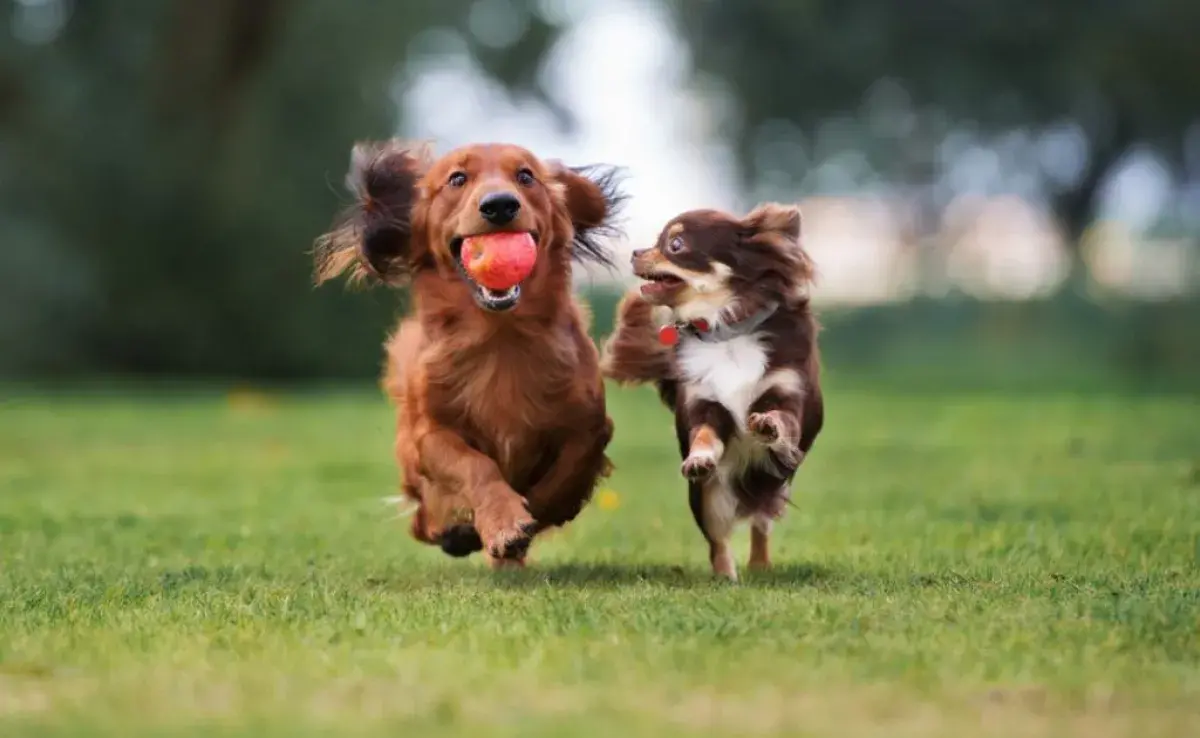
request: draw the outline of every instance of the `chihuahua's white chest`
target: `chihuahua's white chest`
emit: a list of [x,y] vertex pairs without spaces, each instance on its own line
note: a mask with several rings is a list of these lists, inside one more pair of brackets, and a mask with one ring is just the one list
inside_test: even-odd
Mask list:
[[767,368],[768,356],[759,334],[747,334],[719,342],[705,342],[693,338],[682,343],[679,348],[678,361],[684,377],[689,398],[706,399],[718,402],[731,413],[740,431],[744,431],[750,406],[756,399]]

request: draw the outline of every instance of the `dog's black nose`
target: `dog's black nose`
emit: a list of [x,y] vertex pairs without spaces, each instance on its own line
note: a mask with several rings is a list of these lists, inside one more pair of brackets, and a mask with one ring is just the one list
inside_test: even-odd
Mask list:
[[631,257],[631,261],[635,261],[647,252],[650,249],[636,249],[632,251]]
[[504,225],[510,223],[516,216],[520,209],[520,200],[514,195],[507,192],[498,192],[485,195],[479,202],[479,211],[485,220],[494,225]]

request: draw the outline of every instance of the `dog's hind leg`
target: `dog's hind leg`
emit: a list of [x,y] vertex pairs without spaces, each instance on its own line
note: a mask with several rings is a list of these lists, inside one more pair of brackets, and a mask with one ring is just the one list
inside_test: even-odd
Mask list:
[[758,514],[751,522],[751,546],[748,567],[753,570],[767,570],[770,566],[769,542],[773,521],[766,515]]
[[699,520],[704,534],[709,544],[710,562],[714,575],[736,582],[738,577],[734,560],[730,546],[730,539],[738,518],[738,502],[732,491],[715,477],[699,485],[691,485],[699,495]]

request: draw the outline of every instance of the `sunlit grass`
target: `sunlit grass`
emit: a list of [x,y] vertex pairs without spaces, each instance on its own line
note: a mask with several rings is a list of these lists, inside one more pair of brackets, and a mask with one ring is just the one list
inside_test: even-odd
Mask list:
[[830,391],[828,426],[796,484],[798,506],[776,530],[775,571],[729,587],[708,579],[704,546],[688,511],[668,416],[648,393],[613,391],[615,473],[576,524],[535,544],[531,569],[496,577],[477,560],[455,561],[414,543],[382,498],[395,493],[390,411],[373,392],[296,396],[238,393],[164,397],[23,397],[0,404],[0,734],[134,734],[155,731],[257,735],[658,735],[666,731],[719,735],[1194,735],[1200,731],[1200,414],[1191,397],[925,394],[916,398],[861,386]]

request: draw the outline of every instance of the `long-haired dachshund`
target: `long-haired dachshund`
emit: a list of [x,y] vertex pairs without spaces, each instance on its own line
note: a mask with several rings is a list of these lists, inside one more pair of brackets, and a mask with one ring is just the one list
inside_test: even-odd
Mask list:
[[[660,233],[655,247],[633,252],[633,272],[645,282],[638,291],[625,296],[619,308],[616,328],[605,347],[604,374],[623,383],[656,383],[663,402],[673,410],[693,517],[709,544],[713,573],[732,579],[738,578],[728,542],[736,521],[750,519],[752,527],[750,565],[759,569],[769,565],[768,543],[772,522],[784,512],[792,479],[823,426],[824,408],[819,382],[818,327],[809,305],[808,290],[814,276],[813,264],[800,243],[800,211],[794,207],[766,203],[742,218],[711,210],[690,211],[672,219]],[[661,320],[655,312],[666,312],[667,320]]]
[[[569,168],[541,160],[520,146],[495,144],[464,146],[436,159],[427,149],[391,141],[356,144],[346,183],[356,200],[332,230],[317,240],[315,250],[317,284],[349,271],[351,278],[410,286],[411,310],[387,341],[383,387],[397,408],[396,455],[403,476],[402,493],[417,503],[411,535],[456,557],[483,550],[493,565],[522,564],[532,538],[540,531],[572,521],[590,498],[596,483],[611,470],[604,451],[612,436],[596,349],[586,331],[588,317],[572,297],[572,260],[612,263],[600,238],[616,233],[612,219],[623,198],[616,186],[616,171],[608,167]],[[498,292],[472,280],[459,261],[465,238],[499,232],[528,233],[537,245],[534,269],[518,286]]]

